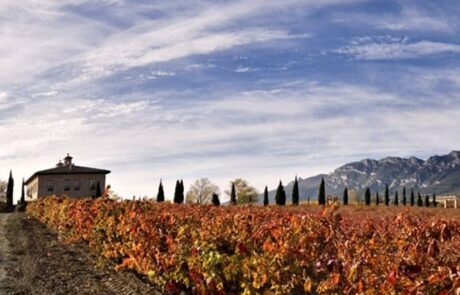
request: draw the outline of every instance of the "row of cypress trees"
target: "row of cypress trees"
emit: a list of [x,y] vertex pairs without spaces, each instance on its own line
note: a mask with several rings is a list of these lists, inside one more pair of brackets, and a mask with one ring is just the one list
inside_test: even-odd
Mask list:
[[[179,204],[183,204],[185,199],[184,194],[184,190],[185,192],[183,180],[177,180],[176,183],[174,195],[174,200],[173,198],[174,203]],[[161,179],[160,181],[156,201],[159,202],[164,202],[165,200],[165,195],[163,185]]]
[[[417,195],[417,200],[415,200],[415,194],[412,188],[409,200],[407,200],[406,189],[404,186],[402,193],[402,197],[401,204],[404,206],[409,205],[414,206],[416,205],[420,207],[424,206],[428,207],[432,206],[437,207],[436,194],[433,194],[430,202],[430,195],[427,195],[423,198],[419,191]],[[275,203],[282,206],[286,204],[286,193],[282,181],[280,181],[275,194]],[[318,205],[325,205],[326,203],[325,182],[323,177],[318,190]],[[292,205],[299,205],[299,186],[297,177],[295,177],[292,193]],[[365,205],[371,205],[371,193],[370,188],[366,188],[364,195]],[[387,206],[390,206],[389,188],[386,184],[383,203]],[[263,203],[265,207],[269,204],[268,187],[265,187]],[[348,205],[348,188],[345,187],[342,200],[344,205]],[[396,189],[393,200],[393,205],[398,206],[400,204],[398,191]],[[375,204],[378,206],[381,200],[378,192],[376,192],[375,199]]]
[[[275,198],[275,203],[281,206],[286,205],[286,193],[282,181],[280,181],[276,191]],[[298,179],[295,177],[292,193],[292,205],[299,205],[300,196]],[[326,203],[325,186],[324,178],[323,177],[319,188],[318,197],[318,204],[323,205]],[[263,205],[265,206],[269,205],[268,191],[268,187],[266,185],[264,192],[264,196]]]
[[[281,206],[286,205],[286,194],[282,181],[280,181],[276,191],[275,198],[275,202],[276,204]],[[292,194],[292,204],[294,205],[298,205],[300,197],[298,180],[297,177],[295,177]],[[268,189],[267,185],[264,190],[264,194],[263,205],[265,206],[269,205]]]
[[[436,194],[432,194],[432,199],[430,202],[430,195],[425,195],[424,199],[418,191],[417,198],[417,202],[415,199],[414,189],[411,189],[411,192],[409,200],[407,200],[406,189],[407,188],[403,187],[402,193],[402,197],[401,204],[399,198],[399,194],[397,190],[395,191],[392,204],[396,206],[401,205],[405,206],[409,204],[412,206],[416,205],[420,207],[424,206],[428,207],[432,206],[437,207]],[[371,205],[371,193],[370,188],[366,188],[364,196],[364,200],[366,205]],[[384,195],[384,204],[389,207],[390,203],[389,190],[388,185],[386,185]],[[348,191],[345,187],[343,198],[343,202],[346,206],[348,203]],[[379,206],[380,202],[380,197],[378,192],[376,192],[375,199],[375,205]]]

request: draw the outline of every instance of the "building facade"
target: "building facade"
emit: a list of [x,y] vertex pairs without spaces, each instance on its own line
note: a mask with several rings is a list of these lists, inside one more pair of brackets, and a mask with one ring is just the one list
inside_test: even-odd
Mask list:
[[436,199],[439,204],[441,204],[442,207],[447,208],[451,207],[455,208],[459,208],[460,202],[460,195],[446,195],[442,196],[437,196]]
[[64,159],[64,161],[59,161],[55,168],[39,171],[35,173],[25,182],[26,188],[26,200],[29,201],[52,195],[65,195],[69,197],[76,198],[95,197],[96,195],[98,184],[103,192],[106,185],[106,175],[110,173],[110,170],[99,169],[87,167],[77,166],[72,162],[73,158],[68,154]]

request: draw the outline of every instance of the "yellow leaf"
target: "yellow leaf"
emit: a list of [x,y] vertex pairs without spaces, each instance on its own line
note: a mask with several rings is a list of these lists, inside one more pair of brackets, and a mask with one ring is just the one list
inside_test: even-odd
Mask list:
[[311,293],[312,287],[312,282],[310,278],[308,276],[304,283],[304,291],[308,293]]

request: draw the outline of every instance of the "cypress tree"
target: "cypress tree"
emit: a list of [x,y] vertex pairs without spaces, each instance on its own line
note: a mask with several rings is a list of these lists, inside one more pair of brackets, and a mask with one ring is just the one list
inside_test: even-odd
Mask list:
[[268,192],[268,188],[266,185],[264,192],[264,194],[263,205],[266,206],[269,204]]
[[433,206],[436,207],[437,207],[436,194],[433,194],[432,197]]
[[343,203],[344,205],[348,205],[348,191],[347,187],[345,187],[343,195]]
[[177,204],[179,201],[180,185],[179,180],[176,180],[176,186],[174,188],[174,197],[173,202]]
[[295,179],[292,194],[292,204],[296,206],[299,205],[299,189],[297,177],[296,175]]
[[21,197],[19,203],[20,204],[25,204],[25,191],[24,186],[25,188],[25,182],[24,177],[22,181],[21,193]]
[[231,205],[235,205],[237,204],[236,193],[235,183],[233,181],[232,183],[231,190],[230,203]]
[[389,190],[388,185],[386,185],[385,190],[384,201],[386,206],[390,205],[389,204]]
[[281,181],[280,182],[276,192],[275,199],[276,204],[282,206],[286,204],[286,196],[284,188]]
[[179,204],[180,202],[180,191],[181,189],[179,180],[177,180],[176,183],[174,194],[174,200],[173,198],[174,203]]
[[406,192],[406,188],[404,187],[403,186],[403,191],[402,202],[403,206],[406,206],[407,204]]
[[399,205],[399,195],[397,190],[395,191],[394,200],[394,205],[397,206]]
[[376,192],[376,206],[379,206],[380,203],[380,199],[379,194],[380,193]]
[[6,206],[8,210],[12,209],[13,205],[14,186],[14,180],[12,174],[12,170],[10,170],[9,179],[8,179],[6,195]]
[[371,202],[371,193],[369,187],[367,187],[365,191],[365,197],[364,195],[365,203],[368,207],[369,206]]
[[161,179],[159,185],[157,197],[156,201],[159,203],[164,202],[165,198],[164,191],[162,183]]
[[102,191],[100,182],[97,183],[97,184],[95,197],[98,198],[102,196]]
[[415,190],[411,189],[410,204],[412,206],[416,205],[415,204],[415,198],[414,191]]
[[318,204],[321,205],[325,205],[326,203],[325,183],[324,178],[322,178],[319,189],[318,194]]
[[426,195],[425,198],[425,205],[426,207],[430,207],[429,195]]
[[423,206],[423,202],[422,197],[419,191],[417,198],[417,204],[420,208],[421,207]]
[[219,197],[217,193],[213,193],[212,196],[212,201],[213,205],[218,206],[220,206],[220,202]]

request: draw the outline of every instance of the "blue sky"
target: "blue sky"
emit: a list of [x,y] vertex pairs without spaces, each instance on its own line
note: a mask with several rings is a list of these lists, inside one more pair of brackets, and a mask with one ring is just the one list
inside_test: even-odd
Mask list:
[[281,178],[286,183],[296,175],[303,177],[329,172],[344,163],[365,158],[379,158],[390,155],[427,157],[433,154],[443,154],[459,148],[460,98],[460,7],[456,1],[260,0],[230,1],[207,1],[41,0],[4,0],[0,5],[0,136],[0,173],[6,178],[11,168],[17,181],[35,171],[51,167],[68,152],[74,156],[76,164],[111,169],[108,181],[115,191],[127,197],[134,195],[155,195],[160,177],[165,181],[167,191],[171,196],[176,178],[183,178],[187,185],[197,178],[207,177],[224,190],[231,179],[241,176],[261,190],[266,185],[273,188]]

